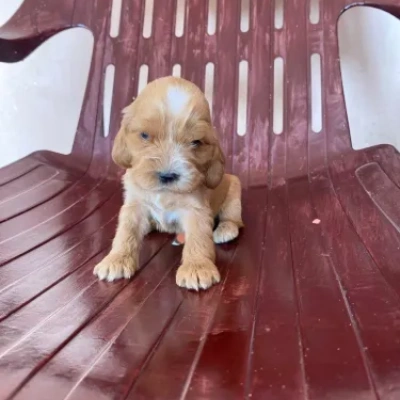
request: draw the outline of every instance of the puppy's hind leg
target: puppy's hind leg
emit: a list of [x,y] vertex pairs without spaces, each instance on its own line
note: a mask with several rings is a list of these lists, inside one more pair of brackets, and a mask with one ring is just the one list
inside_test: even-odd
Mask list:
[[230,184],[224,201],[218,214],[219,218],[219,224],[213,234],[214,243],[226,243],[236,238],[239,234],[239,230],[243,225],[241,213],[242,213],[241,200],[241,185],[240,181],[236,176],[230,175]]

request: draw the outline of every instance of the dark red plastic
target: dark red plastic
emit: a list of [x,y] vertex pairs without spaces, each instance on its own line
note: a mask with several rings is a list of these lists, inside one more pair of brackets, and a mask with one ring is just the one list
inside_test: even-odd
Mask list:
[[[207,35],[208,0],[186,0],[185,31],[179,39],[174,33],[176,0],[155,0],[152,37],[142,38],[143,0],[123,0],[119,37],[109,37],[111,0],[26,0],[13,19],[0,30],[0,61],[14,62],[22,59],[53,34],[74,26],[86,26],[94,34],[95,46],[87,89],[73,151],[69,157],[41,151],[0,170],[0,399],[167,399],[392,400],[400,400],[400,155],[394,148],[384,145],[357,152],[352,150],[341,81],[336,25],[339,16],[354,0],[320,0],[320,23],[309,23],[309,0],[285,0],[284,28],[274,29],[274,1],[250,0],[250,31],[240,32],[241,0],[218,0],[217,34]],[[139,66],[149,65],[149,79],[171,74],[173,65],[182,65],[182,76],[203,87],[205,64],[215,63],[213,114],[227,159],[228,170],[240,176],[244,187],[243,199],[245,228],[236,242],[218,247],[218,265],[222,273],[222,283],[203,293],[194,293],[176,287],[174,275],[182,249],[171,246],[172,238],[159,234],[149,235],[141,255],[142,270],[130,281],[98,282],[91,270],[106,253],[113,237],[120,203],[120,172],[110,159],[110,148],[120,121],[120,111],[137,92]],[[310,55],[321,53],[323,82],[323,129],[319,134],[311,131]],[[273,62],[279,55],[285,62],[284,132],[279,136],[272,133]],[[247,131],[243,138],[236,134],[239,61],[249,60]],[[111,63],[116,67],[110,137],[102,135],[102,102],[105,67]],[[399,15],[400,0],[375,0],[372,5]]]

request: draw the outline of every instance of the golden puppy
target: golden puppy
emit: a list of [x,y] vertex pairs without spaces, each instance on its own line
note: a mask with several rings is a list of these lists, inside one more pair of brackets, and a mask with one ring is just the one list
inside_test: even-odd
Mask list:
[[[131,278],[138,268],[138,253],[143,237],[152,230],[185,234],[182,263],[176,274],[176,281],[179,286],[197,290],[205,289],[220,281],[220,275],[215,265],[215,243],[227,242],[237,237],[242,224],[241,211],[241,186],[238,178],[224,173],[224,158],[211,120],[208,102],[199,88],[186,80],[172,77],[155,80],[147,86],[132,104],[124,110],[121,128],[116,137],[112,153],[114,161],[127,170],[124,176],[125,201],[119,215],[119,223],[110,253],[95,267],[94,272],[99,278],[111,281],[121,278]],[[219,217],[219,225],[213,233],[214,216]]]

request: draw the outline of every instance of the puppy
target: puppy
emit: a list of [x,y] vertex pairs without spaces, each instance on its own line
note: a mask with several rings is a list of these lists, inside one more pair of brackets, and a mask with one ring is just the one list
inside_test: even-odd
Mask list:
[[[131,105],[124,109],[121,127],[115,139],[112,155],[114,162],[127,170],[122,180],[125,191],[124,204],[120,211],[117,230],[110,253],[95,267],[94,272],[99,279],[111,281],[121,278],[130,278],[138,270],[138,253],[143,237],[152,230],[185,234],[182,262],[176,274],[176,282],[179,286],[194,290],[205,289],[220,281],[220,274],[215,265],[215,252],[214,243],[225,243],[237,237],[242,226],[241,209],[241,186],[238,178],[224,173],[224,157],[211,121],[209,106],[205,96],[196,85],[181,78],[165,77],[154,81],[147,86]],[[219,224],[213,233],[214,219],[218,215]]]

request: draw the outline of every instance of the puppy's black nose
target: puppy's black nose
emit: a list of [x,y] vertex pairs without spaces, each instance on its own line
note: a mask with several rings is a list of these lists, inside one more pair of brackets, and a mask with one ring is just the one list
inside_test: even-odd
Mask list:
[[164,184],[169,184],[175,182],[179,179],[179,175],[175,173],[167,172],[159,172],[158,175],[160,182]]

